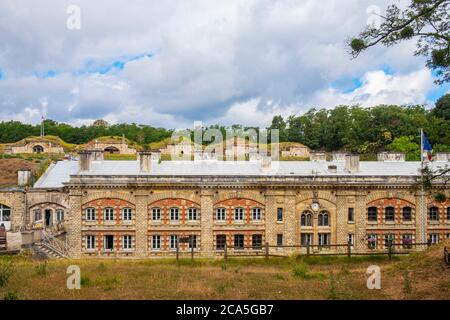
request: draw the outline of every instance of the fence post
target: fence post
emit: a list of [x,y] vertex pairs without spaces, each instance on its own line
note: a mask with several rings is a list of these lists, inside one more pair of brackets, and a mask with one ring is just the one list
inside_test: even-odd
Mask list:
[[347,254],[348,258],[351,258],[351,241],[349,240],[347,244]]
[[195,259],[194,258],[194,240],[192,236],[190,240],[191,244],[191,260]]
[[179,246],[180,242],[179,241],[179,237],[177,237],[176,252],[176,260],[179,265]]
[[227,250],[227,243],[225,240],[224,253],[224,259],[226,262],[228,257]]
[[267,241],[265,244],[265,255],[266,261],[269,257],[269,245]]
[[307,256],[311,255],[310,254],[310,244],[308,241],[307,246]]
[[388,248],[388,255],[390,261],[392,258],[392,243],[393,242],[389,241]]

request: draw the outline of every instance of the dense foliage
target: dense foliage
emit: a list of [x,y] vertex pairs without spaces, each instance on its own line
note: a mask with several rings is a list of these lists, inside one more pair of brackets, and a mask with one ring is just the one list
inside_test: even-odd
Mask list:
[[[147,125],[127,124],[118,124],[109,126],[104,124],[100,125],[96,124],[91,126],[85,126],[77,127],[62,123],[59,123],[52,120],[45,120],[45,135],[51,135],[58,136],[67,142],[77,144],[85,143],[95,138],[106,136],[121,136],[123,133],[129,139],[143,145],[159,141],[171,136],[172,131],[162,128],[156,128]],[[17,141],[30,136],[40,136],[40,125],[35,125],[25,124],[16,121],[0,122],[0,143],[9,143]]]

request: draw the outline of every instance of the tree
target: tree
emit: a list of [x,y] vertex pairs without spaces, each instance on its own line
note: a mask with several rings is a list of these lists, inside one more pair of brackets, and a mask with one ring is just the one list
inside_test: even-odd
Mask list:
[[378,26],[370,25],[356,37],[348,41],[352,56],[356,57],[362,52],[371,47],[381,44],[386,46],[390,46],[409,39],[417,38],[417,46],[416,55],[422,55],[427,57],[427,66],[436,73],[437,79],[434,81],[438,84],[450,81],[450,0],[411,0],[411,4],[403,11],[395,5],[390,5],[387,9],[385,16],[381,17],[384,21]]
[[282,142],[288,141],[287,140],[287,130],[286,132],[287,125],[285,121],[281,115],[278,115],[273,117],[272,123],[269,129],[278,129],[279,131],[279,141]]
[[442,118],[446,120],[450,120],[450,94],[446,94],[437,100],[435,107],[432,111],[432,114],[437,117]]
[[395,138],[392,143],[388,146],[389,151],[401,152],[406,154],[406,160],[420,160],[420,149],[419,145],[415,142],[415,138],[412,136],[404,136],[396,138]]

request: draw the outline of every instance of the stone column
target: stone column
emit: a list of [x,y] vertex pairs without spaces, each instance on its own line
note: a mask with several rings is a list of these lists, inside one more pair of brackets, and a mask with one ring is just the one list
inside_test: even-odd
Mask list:
[[214,192],[210,189],[201,189],[201,214],[201,238],[200,242],[201,246],[200,250],[203,256],[204,255],[212,256],[214,248],[213,229],[213,196]]
[[135,237],[135,252],[137,258],[146,258],[148,251],[148,224],[149,220],[148,211],[148,192],[145,190],[137,190],[135,193],[135,204],[136,208],[135,217]]
[[[335,244],[347,244],[348,220],[348,214],[347,197],[347,193],[342,191],[337,191],[336,194],[336,234],[334,238],[335,240]],[[335,250],[342,251],[342,247]]]
[[356,197],[354,213],[355,227],[355,251],[367,251],[367,239],[366,224],[367,220],[366,215],[367,215],[366,210],[366,191],[356,191]]
[[[415,242],[418,243],[426,243],[427,241],[427,233],[426,229],[427,223],[427,208],[426,204],[423,207],[422,201],[421,191],[418,191],[415,195],[415,201],[416,205],[415,210],[416,233],[416,237]],[[424,249],[425,247],[426,246],[421,246],[416,249]],[[425,202],[428,200],[426,196],[424,197],[425,201]],[[425,235],[424,232],[424,228],[425,230]],[[425,206],[424,210],[423,209]]]
[[[277,234],[281,233],[285,234],[286,214],[285,204],[284,197],[284,190],[266,190],[265,195],[265,204],[266,202],[265,210],[265,242],[268,242],[270,246],[275,246],[277,243]],[[278,223],[277,219],[277,208],[283,208],[283,221]],[[270,252],[276,252],[277,248],[270,248]],[[295,228],[295,225],[291,227]],[[284,236],[284,241],[286,241]],[[295,203],[295,197],[294,200]]]
[[81,232],[82,216],[82,208],[81,210],[82,202],[82,194],[81,190],[69,190],[69,210],[70,214],[67,223],[67,240],[69,248],[69,256],[76,259],[81,257],[81,252],[82,248],[81,244],[82,238]]
[[[283,218],[284,222],[284,235],[283,237],[284,245],[297,245],[297,238],[300,236],[296,234],[297,227],[296,229],[296,194],[295,190],[289,190],[285,192],[284,216]],[[293,248],[286,248],[284,249],[287,253],[289,251],[293,251]]]

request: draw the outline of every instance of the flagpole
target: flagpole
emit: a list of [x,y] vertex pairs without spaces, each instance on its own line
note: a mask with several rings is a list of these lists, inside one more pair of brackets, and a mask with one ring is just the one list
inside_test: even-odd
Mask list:
[[424,138],[423,128],[420,129],[421,147],[420,153],[421,161],[421,192],[422,212],[422,233],[423,241],[427,243],[426,230],[427,230],[426,223],[426,214],[427,216],[425,201],[424,179],[424,149],[424,145],[423,136]]

